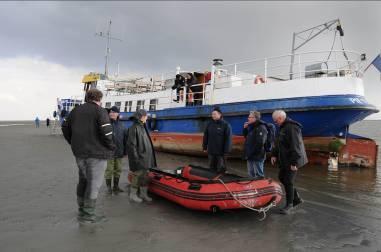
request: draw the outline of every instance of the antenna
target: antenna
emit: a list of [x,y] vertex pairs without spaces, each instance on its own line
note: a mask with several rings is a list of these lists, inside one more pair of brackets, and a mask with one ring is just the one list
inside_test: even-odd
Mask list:
[[112,22],[113,21],[109,20],[108,27],[106,34],[103,32],[101,32],[95,33],[95,36],[97,36],[108,39],[107,40],[106,45],[105,62],[105,70],[104,75],[105,73],[106,78],[108,78],[108,69],[110,53],[110,48],[111,40],[123,41],[123,40],[111,36],[111,26]]

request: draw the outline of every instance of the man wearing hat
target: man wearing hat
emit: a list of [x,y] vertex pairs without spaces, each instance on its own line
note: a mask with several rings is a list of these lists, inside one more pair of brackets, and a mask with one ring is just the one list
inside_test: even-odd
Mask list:
[[[119,181],[122,170],[122,163],[123,157],[127,155],[127,130],[122,122],[119,121],[119,114],[120,112],[118,107],[114,106],[109,109],[107,109],[109,114],[110,120],[113,130],[113,140],[116,146],[114,153],[113,158],[108,160],[107,167],[105,174],[105,178],[107,187],[108,194],[117,194],[124,191],[119,187]],[[111,185],[113,181],[113,186]]]
[[226,167],[225,156],[231,151],[232,145],[232,131],[231,127],[229,123],[222,119],[222,113],[219,107],[215,107],[212,112],[212,120],[207,126],[204,132],[203,143],[203,151],[208,153],[209,165],[211,169],[219,173],[226,172]]
[[[155,168],[157,167],[155,154],[152,142],[148,131],[146,125],[147,118],[147,114],[146,110],[142,109],[138,109],[132,117],[133,122],[132,126],[128,129],[128,141],[127,139],[128,152],[129,168],[132,176],[130,192],[130,199],[132,202],[141,203],[143,200],[149,202],[153,200],[148,196],[148,173],[150,168]],[[137,193],[139,189],[139,197]]]

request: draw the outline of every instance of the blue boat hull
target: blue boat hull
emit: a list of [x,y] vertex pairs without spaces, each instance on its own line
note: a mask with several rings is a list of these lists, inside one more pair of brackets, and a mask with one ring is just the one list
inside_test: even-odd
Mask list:
[[[254,101],[214,105],[210,105],[176,108],[172,108],[156,111],[150,111],[150,115],[155,115],[156,119],[149,121],[151,129],[157,131],[157,133],[184,133],[189,134],[198,133],[202,133],[206,125],[210,119],[210,115],[213,107],[219,106],[223,112],[225,120],[231,124],[234,135],[242,135],[242,128],[247,119],[248,111],[255,110],[262,112],[262,119],[268,122],[272,122],[271,113],[277,109],[282,109],[286,111],[289,116],[303,125],[303,136],[346,136],[349,125],[362,120],[371,114],[378,112],[377,108],[369,104],[363,96],[347,95],[341,95],[339,96],[327,96],[294,98],[277,100]],[[133,113],[124,113],[122,115],[122,120],[126,120],[127,127],[132,123],[128,119]]]

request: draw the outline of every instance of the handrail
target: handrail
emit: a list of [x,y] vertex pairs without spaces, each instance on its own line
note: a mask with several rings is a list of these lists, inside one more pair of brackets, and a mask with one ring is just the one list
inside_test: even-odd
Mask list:
[[[335,53],[343,53],[343,50],[328,50],[323,51],[319,51],[305,52],[293,54],[286,54],[279,56],[268,57],[251,60],[244,61],[221,65],[224,66],[232,66],[246,63],[259,62],[267,60],[267,61],[275,59],[283,58],[288,57],[294,55],[294,56],[311,54],[326,53],[332,52]],[[356,55],[361,56],[361,53],[354,51],[345,50],[344,52],[349,53],[355,54]]]
[[[232,87],[234,85],[248,85],[251,80],[255,82],[257,75],[262,79],[261,83],[270,81],[274,82],[278,81],[280,82],[293,79],[318,78],[331,77],[340,77],[344,76],[361,77],[361,53],[354,51],[333,50],[331,51],[326,50],[324,51],[317,51],[297,53],[251,60],[217,66],[212,66],[210,82],[191,85],[194,88],[202,86],[202,91],[193,92],[189,92],[189,86],[180,87],[180,89],[170,90],[170,85],[173,85],[175,77],[177,73],[192,72],[196,71],[184,71],[179,68],[175,71],[168,72],[163,74],[152,75],[143,77],[129,86],[127,85],[120,89],[111,91],[122,95],[126,92],[132,92],[129,94],[143,94],[148,92],[161,91],[169,92],[159,97],[154,97],[151,99],[157,99],[157,103],[151,104],[145,104],[145,107],[155,106],[155,108],[186,106],[194,104],[213,104],[214,89],[219,89]],[[290,64],[286,62],[287,58],[292,56],[296,57],[296,61],[293,63],[294,71],[290,72],[289,68]],[[135,93],[130,91],[135,87],[141,88],[140,92]],[[344,51],[349,56],[344,58]],[[227,82],[233,85],[224,86]],[[136,101],[140,99],[136,98],[131,101]],[[207,73],[203,70],[197,72]],[[322,63],[322,67],[317,65]],[[317,66],[314,70],[315,63]],[[165,75],[173,74],[169,76]]]

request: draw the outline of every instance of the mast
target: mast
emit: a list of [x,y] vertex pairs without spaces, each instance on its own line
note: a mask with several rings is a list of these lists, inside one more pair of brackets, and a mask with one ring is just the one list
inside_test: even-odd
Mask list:
[[[340,23],[340,19],[336,19],[316,26],[299,32],[294,32],[293,35],[292,47],[291,54],[290,75],[290,79],[293,79],[293,67],[295,54],[296,50],[300,49],[303,46],[316,37],[326,30],[327,30],[335,24],[336,24],[336,30],[340,32],[339,33],[341,37],[344,36],[344,33]],[[297,43],[297,38],[302,41],[298,45]],[[307,35],[307,37],[303,37],[303,35]]]
[[112,23],[111,18],[108,23],[108,28],[106,34],[103,32],[96,33],[95,35],[106,39],[106,47],[105,58],[105,62],[104,73],[107,79],[108,79],[109,72],[108,68],[109,64],[110,52],[110,48],[111,40],[123,41],[121,39],[117,38],[111,36],[111,27]]

